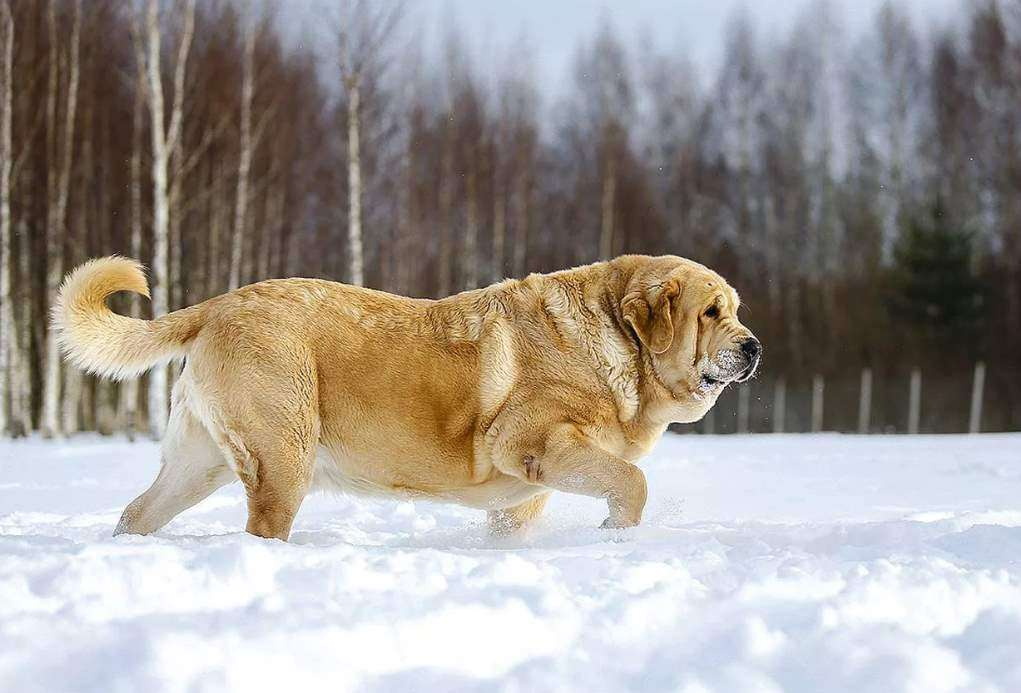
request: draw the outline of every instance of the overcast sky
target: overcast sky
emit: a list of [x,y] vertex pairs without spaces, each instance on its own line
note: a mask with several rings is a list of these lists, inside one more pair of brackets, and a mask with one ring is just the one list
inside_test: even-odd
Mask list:
[[[522,32],[530,38],[537,75],[547,85],[562,78],[580,40],[593,36],[601,20],[608,19],[627,43],[632,45],[646,35],[663,47],[683,45],[688,55],[702,68],[712,67],[718,57],[724,27],[731,16],[743,6],[752,15],[761,35],[766,37],[787,32],[805,3],[789,0],[513,0],[506,2],[483,0],[412,0],[410,7],[433,25],[433,32],[451,16],[455,18],[467,40],[484,59],[492,45],[502,49]],[[945,24],[961,4],[961,0],[902,0],[900,4],[909,8],[920,29],[930,23]],[[844,15],[849,29],[853,34],[869,26],[882,0],[829,0],[838,13]]]
[[[807,2],[793,0],[408,0],[405,30],[423,34],[426,47],[439,45],[446,26],[454,21],[479,67],[496,67],[515,56],[510,47],[526,36],[536,78],[546,91],[556,91],[558,83],[567,77],[570,62],[580,41],[592,38],[603,20],[608,20],[629,47],[647,39],[666,49],[681,45],[703,74],[716,66],[725,24],[743,6],[752,17],[762,39],[784,35]],[[909,10],[918,29],[948,25],[965,0],[894,0]],[[869,27],[877,9],[885,0],[828,0],[853,36]],[[320,29],[328,24],[322,21],[324,11],[330,15],[335,4],[329,0],[287,0],[287,10],[305,9],[300,24]]]

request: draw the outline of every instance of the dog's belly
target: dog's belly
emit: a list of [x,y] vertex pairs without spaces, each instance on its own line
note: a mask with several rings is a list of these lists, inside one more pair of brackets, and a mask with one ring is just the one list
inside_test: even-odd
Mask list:
[[526,483],[514,477],[496,472],[483,482],[454,486],[436,487],[432,485],[418,485],[411,481],[395,483],[366,474],[363,465],[353,464],[343,456],[320,445],[317,451],[312,490],[344,493],[366,496],[420,499],[455,503],[479,509],[493,510],[511,507],[522,503],[545,490],[541,487]]

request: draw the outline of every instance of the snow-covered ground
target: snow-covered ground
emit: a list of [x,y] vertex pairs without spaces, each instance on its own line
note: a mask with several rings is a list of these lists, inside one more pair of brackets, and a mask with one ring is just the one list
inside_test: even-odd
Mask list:
[[605,504],[558,494],[542,521],[520,536],[491,538],[478,511],[431,504],[320,496],[305,501],[289,545],[241,534],[245,512],[239,485],[222,490],[153,537],[110,537],[122,507],[154,478],[158,459],[153,444],[86,438],[67,443],[0,442],[0,691],[26,691],[411,690],[874,691],[1021,691],[1021,435],[885,437],[813,436],[667,436],[644,464],[651,495],[643,526],[623,531],[598,530]]

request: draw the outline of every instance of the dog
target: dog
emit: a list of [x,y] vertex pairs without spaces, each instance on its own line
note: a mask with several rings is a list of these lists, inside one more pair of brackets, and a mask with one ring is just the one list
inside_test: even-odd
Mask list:
[[327,489],[448,501],[486,510],[493,531],[513,531],[540,514],[552,490],[606,499],[609,513],[603,527],[628,527],[640,523],[647,496],[646,479],[634,462],[649,451],[671,422],[694,422],[705,416],[727,384],[751,379],[760,361],[761,344],[738,319],[739,296],[720,275],[700,264],[677,256],[628,256],[548,274],[534,274],[436,300],[410,298],[324,280],[276,279],[252,284],[150,321],[124,317],[107,308],[106,297],[121,290],[150,295],[142,267],[132,259],[110,257],[88,261],[66,276],[53,309],[53,326],[64,353],[74,365],[101,376],[129,379],[177,358],[186,362],[173,390],[160,470],[152,486],[127,506],[114,533],[149,534],[229,482],[240,479],[247,493],[247,532],[286,541],[303,498],[313,489]]

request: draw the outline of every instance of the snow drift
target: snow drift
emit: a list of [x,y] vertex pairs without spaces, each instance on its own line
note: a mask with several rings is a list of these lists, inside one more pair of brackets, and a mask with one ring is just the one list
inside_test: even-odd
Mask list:
[[606,508],[596,500],[557,495],[543,520],[519,537],[491,538],[479,512],[447,505],[313,496],[299,514],[291,544],[245,536],[241,487],[224,489],[152,537],[110,537],[121,509],[154,478],[158,458],[154,445],[92,438],[66,443],[0,442],[0,691],[260,690],[403,690],[884,691],[1021,691],[1021,435],[863,437],[799,436],[666,437],[645,463],[651,496],[643,526],[622,532],[598,530]]

